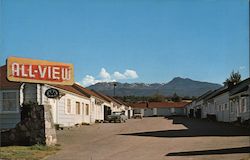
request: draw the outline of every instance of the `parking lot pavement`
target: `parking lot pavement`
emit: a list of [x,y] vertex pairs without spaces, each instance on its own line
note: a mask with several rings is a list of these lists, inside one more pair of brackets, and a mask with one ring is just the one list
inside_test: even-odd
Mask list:
[[194,120],[181,117],[169,118],[168,119],[161,117],[151,117],[153,118],[135,119],[128,120],[126,123],[110,123],[96,124],[88,126],[76,127],[68,130],[58,131],[57,133],[59,144],[62,144],[62,150],[55,155],[48,157],[48,160],[110,160],[201,160],[211,160],[209,159],[218,160],[240,160],[244,158],[250,157],[250,134],[249,130],[230,126],[228,124],[211,122],[200,120]]

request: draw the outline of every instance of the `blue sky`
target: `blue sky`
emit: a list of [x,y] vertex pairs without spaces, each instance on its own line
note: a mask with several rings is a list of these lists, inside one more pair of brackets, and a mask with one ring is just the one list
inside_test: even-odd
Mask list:
[[75,68],[75,80],[86,85],[101,81],[142,82],[151,83],[156,82],[165,83],[177,76],[196,80],[212,82],[221,84],[229,75],[232,70],[239,71],[242,75],[243,79],[249,76],[249,16],[248,0],[124,0],[21,0],[1,0],[1,25],[0,36],[1,40],[0,53],[1,58],[0,65],[4,65],[7,56],[13,56],[73,63]]

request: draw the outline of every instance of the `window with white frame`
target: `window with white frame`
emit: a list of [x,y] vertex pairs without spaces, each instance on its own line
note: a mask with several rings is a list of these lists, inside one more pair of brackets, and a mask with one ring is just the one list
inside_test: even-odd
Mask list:
[[67,100],[66,104],[67,102],[66,109],[66,113],[70,114],[71,112],[71,99],[67,99],[66,102]]
[[242,114],[244,112],[246,112],[246,98],[242,98],[241,101],[241,110]]
[[16,91],[3,91],[1,95],[1,100],[2,102],[1,107],[2,105],[1,110],[3,112],[18,112],[19,105],[18,102],[19,102],[18,99],[18,92]]
[[80,115],[81,113],[80,102],[76,102],[76,114]]
[[86,115],[89,115],[89,104],[86,104],[86,113],[85,111]]
[[226,102],[224,105],[224,110],[228,110],[228,107]]

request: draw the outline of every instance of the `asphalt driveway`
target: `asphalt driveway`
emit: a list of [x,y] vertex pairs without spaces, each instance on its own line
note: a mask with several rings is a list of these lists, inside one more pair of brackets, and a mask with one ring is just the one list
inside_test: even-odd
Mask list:
[[83,126],[57,132],[58,139],[58,143],[62,145],[62,150],[57,153],[57,154],[47,158],[49,160],[72,160],[152,160],[203,160],[217,159],[230,160],[240,160],[244,158],[250,157],[250,130],[230,126],[226,124],[198,120],[194,120],[181,117],[170,118],[168,119],[161,117],[152,117],[154,118],[134,119],[129,120],[125,123],[111,123],[97,124],[89,126]]

